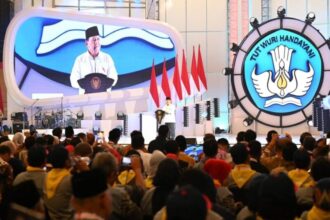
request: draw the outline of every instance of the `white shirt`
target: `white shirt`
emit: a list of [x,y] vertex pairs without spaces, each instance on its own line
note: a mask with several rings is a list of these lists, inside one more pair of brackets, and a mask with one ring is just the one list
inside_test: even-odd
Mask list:
[[95,57],[95,58],[90,55],[88,51],[76,57],[76,59],[70,76],[71,86],[74,88],[79,88],[79,94],[84,94],[84,89],[80,88],[80,87],[77,81],[82,78],[83,78],[87,75],[93,73],[101,73],[114,80],[113,85],[111,86],[113,86],[117,83],[118,77],[117,71],[114,64],[113,60],[110,55],[107,54],[100,51],[97,57]]
[[165,115],[162,121],[164,122],[162,123],[174,123],[176,122],[175,111],[175,106],[172,104],[168,105],[165,105],[162,110],[165,111]]

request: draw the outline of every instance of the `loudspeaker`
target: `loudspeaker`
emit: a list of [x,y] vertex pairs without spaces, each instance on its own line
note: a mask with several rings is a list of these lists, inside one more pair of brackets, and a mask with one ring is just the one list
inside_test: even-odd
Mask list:
[[197,139],[195,138],[186,138],[186,141],[187,145],[197,145]]
[[207,115],[206,116],[206,120],[209,121],[211,120],[211,101],[206,101],[206,111]]
[[184,127],[188,127],[189,125],[189,108],[186,106],[184,106],[183,109],[183,123]]
[[220,117],[219,101],[219,99],[218,98],[214,98],[213,101],[214,113],[214,117]]
[[14,134],[18,132],[22,132],[24,128],[25,129],[29,129],[29,123],[27,122],[13,122],[13,132]]
[[195,124],[200,124],[200,119],[201,115],[200,104],[195,104]]

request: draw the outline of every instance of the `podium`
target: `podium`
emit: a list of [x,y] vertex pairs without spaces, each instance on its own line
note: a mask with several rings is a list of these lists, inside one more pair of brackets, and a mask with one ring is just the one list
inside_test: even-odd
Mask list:
[[160,123],[161,125],[162,119],[163,119],[165,115],[165,111],[164,111],[160,109],[159,109],[155,111],[155,117],[157,121],[158,126]]
[[84,89],[85,89],[85,94],[91,93],[104,92],[108,89],[111,88],[114,81],[114,80],[110,78],[103,74],[99,73],[93,73],[86,75],[84,78],[80,79],[77,81],[80,87]]

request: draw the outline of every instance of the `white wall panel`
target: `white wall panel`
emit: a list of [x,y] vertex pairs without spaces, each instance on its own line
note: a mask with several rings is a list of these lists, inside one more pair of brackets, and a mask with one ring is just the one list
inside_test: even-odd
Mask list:
[[187,31],[205,31],[206,29],[206,1],[204,0],[187,0]]
[[210,31],[220,31],[218,30],[225,31],[227,28],[227,1],[216,0],[214,1],[210,0],[205,2],[207,2],[207,30]]

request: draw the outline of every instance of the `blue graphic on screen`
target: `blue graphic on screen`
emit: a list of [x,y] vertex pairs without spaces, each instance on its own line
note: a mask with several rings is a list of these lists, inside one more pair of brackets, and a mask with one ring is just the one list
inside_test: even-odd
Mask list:
[[[144,87],[149,85],[151,67],[154,59],[155,65],[161,66],[166,58],[168,70],[174,66],[174,60],[176,53],[176,49],[170,37],[166,34],[157,31],[126,27],[81,22],[37,17],[33,17],[25,21],[20,27],[16,34],[15,47],[15,66],[16,82],[23,93],[30,98],[32,93],[53,93],[59,91],[66,95],[74,95],[78,94],[76,89],[72,88],[69,79],[75,58],[86,51],[85,38],[85,30],[92,26],[97,26],[100,34],[101,42],[101,51],[111,55],[118,73],[119,79],[117,84],[113,89]],[[38,87],[31,87],[37,81],[42,81]],[[173,71],[168,71],[170,76]]]
[[285,30],[278,30],[260,39],[253,47],[247,55],[244,62],[244,80],[248,92],[255,105],[261,110],[276,114],[288,114],[303,109],[311,102],[318,91],[322,78],[322,61],[319,53],[316,47],[307,39],[293,32]]

